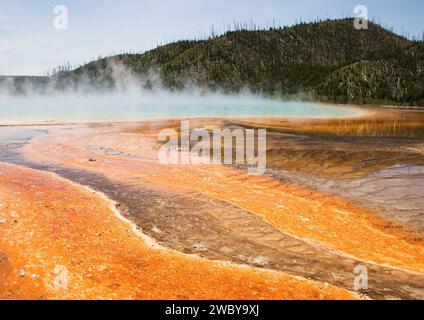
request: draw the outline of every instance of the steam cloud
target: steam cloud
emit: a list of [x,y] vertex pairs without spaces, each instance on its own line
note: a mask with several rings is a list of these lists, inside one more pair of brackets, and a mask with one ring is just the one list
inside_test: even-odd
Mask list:
[[6,124],[17,123],[37,123],[50,121],[63,122],[86,121],[90,122],[105,121],[135,121],[153,118],[173,118],[182,117],[243,115],[256,116],[279,115],[283,110],[285,115],[298,115],[306,106],[309,114],[317,114],[329,112],[312,104],[303,104],[301,108],[298,102],[287,103],[277,100],[262,97],[245,90],[238,93],[229,95],[222,92],[211,92],[193,85],[188,80],[183,90],[178,91],[166,89],[155,72],[151,72],[147,77],[141,78],[135,75],[121,64],[111,62],[108,66],[109,75],[114,86],[101,86],[87,76],[79,76],[77,81],[66,83],[65,88],[57,89],[64,84],[58,78],[53,77],[41,88],[32,81],[24,81],[20,86],[20,93],[16,94],[15,84],[11,80],[6,78],[0,86],[0,123]]

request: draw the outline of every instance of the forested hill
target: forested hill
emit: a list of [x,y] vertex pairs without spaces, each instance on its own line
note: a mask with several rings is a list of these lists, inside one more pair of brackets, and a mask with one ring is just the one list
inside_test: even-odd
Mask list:
[[181,41],[162,46],[143,54],[124,54],[98,60],[69,72],[62,72],[54,76],[63,85],[78,81],[83,76],[88,76],[91,82],[97,85],[113,85],[112,65],[122,64],[135,75],[143,77],[156,73],[166,87],[177,89],[182,88],[189,83],[202,87],[231,91],[247,88],[253,91],[279,96],[302,95],[325,101],[346,103],[393,104],[416,105],[424,106],[424,41],[411,41],[370,22],[368,30],[355,30],[352,19],[344,19],[297,25],[292,27],[255,31],[239,30],[201,41]]

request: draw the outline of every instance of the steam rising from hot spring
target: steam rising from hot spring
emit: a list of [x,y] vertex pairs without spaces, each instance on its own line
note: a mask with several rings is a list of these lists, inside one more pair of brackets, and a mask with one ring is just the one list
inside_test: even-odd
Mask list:
[[188,85],[181,91],[172,91],[165,88],[154,74],[149,75],[149,82],[154,84],[152,89],[145,89],[146,81],[135,76],[123,67],[115,65],[111,67],[114,87],[108,90],[95,88],[90,83],[89,79],[82,77],[77,86],[63,90],[57,90],[54,81],[50,82],[48,88],[42,92],[38,91],[31,83],[24,86],[24,94],[19,95],[13,94],[7,84],[0,87],[0,123],[44,122],[49,121],[65,122],[82,121],[92,122],[103,121],[135,121],[156,118],[200,117],[221,116],[240,116],[265,117],[274,116],[297,117],[310,116],[322,117],[351,115],[352,110],[342,108],[328,107],[311,103],[291,102],[285,102],[259,96],[246,91],[231,95],[217,92],[210,92]]

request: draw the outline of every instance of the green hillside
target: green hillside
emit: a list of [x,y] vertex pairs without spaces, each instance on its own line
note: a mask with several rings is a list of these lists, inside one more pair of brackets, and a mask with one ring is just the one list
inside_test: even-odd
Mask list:
[[[345,19],[298,25],[291,27],[257,31],[240,30],[202,41],[182,41],[162,46],[143,54],[125,54],[98,60],[70,72],[62,72],[54,76],[61,88],[80,82],[83,76],[88,78],[90,83],[100,86],[114,86],[111,65],[122,64],[135,75],[145,79],[154,73],[158,74],[161,81],[167,88],[178,89],[190,84],[211,89],[217,89],[231,92],[246,88],[256,92],[283,97],[297,95],[331,102],[383,104],[383,103],[424,106],[424,43],[406,39],[370,22],[368,30],[355,30],[352,19]],[[146,81],[146,86],[151,85],[150,81]]]

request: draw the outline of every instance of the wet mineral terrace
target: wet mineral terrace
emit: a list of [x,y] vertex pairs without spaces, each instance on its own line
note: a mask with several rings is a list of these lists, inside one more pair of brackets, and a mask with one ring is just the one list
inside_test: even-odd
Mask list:
[[[405,111],[387,118],[354,120],[353,131],[361,120],[375,131],[372,137],[350,131],[349,124],[327,120],[327,133],[317,129],[307,132],[317,123],[304,120],[278,121],[274,119],[210,119],[192,120],[194,127],[217,128],[268,127],[268,170],[266,176],[258,177],[248,176],[244,169],[219,165],[162,165],[157,162],[158,132],[161,128],[178,128],[179,121],[166,121],[126,124],[81,126],[1,127],[0,161],[40,170],[35,171],[2,165],[2,174],[0,218],[12,222],[0,224],[2,234],[0,280],[5,284],[0,291],[1,297],[22,297],[23,292],[31,292],[27,297],[59,298],[78,297],[78,288],[88,288],[94,284],[88,274],[95,277],[102,273],[100,260],[109,259],[109,275],[97,280],[92,293],[82,290],[79,297],[138,298],[296,298],[359,298],[352,294],[354,277],[353,269],[360,264],[368,267],[368,290],[361,291],[362,297],[381,299],[422,299],[424,277],[423,204],[423,141],[416,126],[414,134],[393,136],[385,126],[394,119],[418,119]],[[105,202],[78,186],[87,186],[105,194],[114,201],[121,214],[136,224],[140,233],[154,239],[162,248],[150,248],[108,209],[104,209]],[[44,275],[32,276],[28,270],[22,278],[21,271],[36,266],[41,267],[57,252],[61,258],[73,260],[49,265]],[[56,217],[50,217],[48,210],[40,217],[27,208],[10,209],[20,203],[48,208],[54,204]],[[65,269],[68,290],[51,292],[48,284]],[[58,250],[51,244],[64,241],[70,245],[82,242],[86,251]],[[15,228],[27,219],[8,217],[9,212],[29,213],[30,219],[18,234],[27,240],[19,240]],[[39,219],[51,219],[50,229],[41,232],[34,224]],[[152,273],[160,278],[163,287],[153,288],[146,279]],[[126,256],[125,247],[144,251],[143,258]],[[114,263],[131,272],[132,280],[117,271]],[[49,180],[69,186],[67,180],[77,184],[65,188],[49,185]],[[79,199],[84,195],[99,204],[89,206]],[[70,236],[74,227],[84,231],[85,237]],[[114,224],[126,228],[127,233],[123,236],[113,229]],[[84,221],[68,222],[74,215],[70,211],[84,217]],[[78,270],[74,268],[82,255],[88,259]],[[193,276],[189,271],[191,264],[202,265]],[[344,135],[338,130],[328,131],[332,126],[343,127]],[[283,278],[297,283],[282,285]],[[55,172],[58,176],[50,176],[39,171]],[[33,291],[25,291],[26,286],[36,286]],[[82,222],[89,224],[90,228],[77,225]],[[36,265],[25,259],[38,259]],[[194,277],[198,282],[193,283],[186,280]],[[50,255],[42,256],[43,250],[49,251]],[[383,123],[379,132],[376,123]],[[230,261],[234,266],[221,264]],[[325,127],[323,119],[318,127]],[[26,179],[26,175],[40,178]],[[164,259],[156,263],[156,256]],[[36,194],[32,188],[41,188]]]
[[293,277],[287,274],[211,262],[160,248],[152,241],[142,237],[126,222],[118,219],[109,203],[104,198],[54,175],[10,165],[0,164],[1,200],[0,294],[3,299],[288,299],[292,298],[305,299],[350,299],[359,297],[343,289]]

